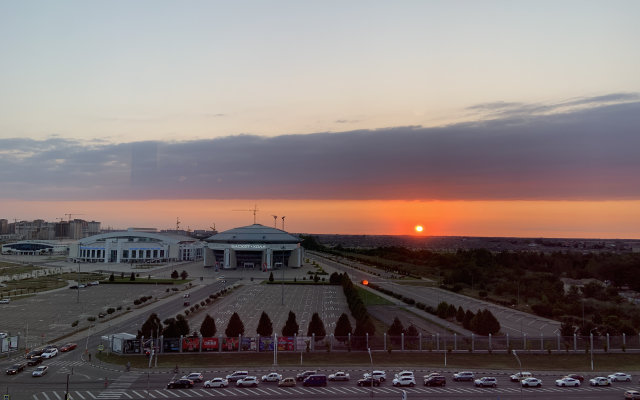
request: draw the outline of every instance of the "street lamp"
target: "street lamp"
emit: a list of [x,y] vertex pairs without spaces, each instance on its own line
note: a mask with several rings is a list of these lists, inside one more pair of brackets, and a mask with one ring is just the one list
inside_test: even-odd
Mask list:
[[[520,380],[522,377],[522,365],[520,360],[516,352],[516,350],[512,350],[512,353],[518,362],[519,363],[520,373]],[[521,383],[520,381],[520,397],[522,400],[523,396],[522,381]]]
[[370,348],[367,348],[370,359],[371,365],[371,370],[370,389],[370,397],[372,397],[374,396],[373,391],[374,373],[372,357],[371,350]]

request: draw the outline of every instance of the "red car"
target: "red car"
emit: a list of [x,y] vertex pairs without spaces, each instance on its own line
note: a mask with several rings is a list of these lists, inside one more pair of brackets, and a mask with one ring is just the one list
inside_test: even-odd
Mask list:
[[77,345],[76,343],[68,343],[64,345],[60,348],[61,353],[62,352],[66,352],[74,349],[78,346]]

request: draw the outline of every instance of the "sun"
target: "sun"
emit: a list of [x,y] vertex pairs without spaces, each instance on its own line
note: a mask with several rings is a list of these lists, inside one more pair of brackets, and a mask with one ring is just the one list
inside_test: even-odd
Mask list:
[[423,226],[419,225],[416,225],[415,227],[415,231],[419,233],[421,233],[423,230]]

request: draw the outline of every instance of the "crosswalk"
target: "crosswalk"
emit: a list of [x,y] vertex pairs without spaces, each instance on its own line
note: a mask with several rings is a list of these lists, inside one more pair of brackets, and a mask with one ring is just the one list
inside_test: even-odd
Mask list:
[[[299,387],[284,388],[263,386],[255,388],[239,388],[209,389],[203,388],[181,389],[157,389],[143,390],[130,388],[135,379],[135,375],[124,375],[101,391],[71,391],[69,400],[119,400],[158,399],[199,398],[262,396],[296,397],[325,396],[355,397],[364,395],[370,392],[371,388],[343,386],[311,387]],[[373,387],[374,394],[399,394],[402,389],[409,393],[424,395],[433,394],[475,394],[482,393],[509,394],[520,393],[520,386],[513,386],[493,388],[459,387],[426,387],[398,388],[391,386]],[[622,392],[637,388],[630,386],[592,387],[588,386],[577,388],[562,388],[552,386],[548,387],[522,389],[527,393],[574,393],[578,391],[585,394],[593,394],[593,392],[614,391]],[[33,394],[33,400],[64,400],[64,392],[49,391]]]

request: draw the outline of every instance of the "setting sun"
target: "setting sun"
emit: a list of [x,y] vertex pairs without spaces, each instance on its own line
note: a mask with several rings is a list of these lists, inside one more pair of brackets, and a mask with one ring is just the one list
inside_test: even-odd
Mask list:
[[423,227],[421,225],[417,225],[416,227],[415,225],[415,231],[420,233],[421,232],[423,231]]

